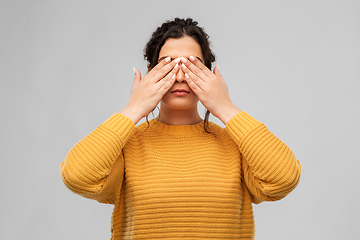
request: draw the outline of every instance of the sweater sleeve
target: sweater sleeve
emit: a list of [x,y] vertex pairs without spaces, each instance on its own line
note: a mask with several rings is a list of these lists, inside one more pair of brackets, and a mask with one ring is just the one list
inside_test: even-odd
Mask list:
[[99,126],[92,132],[73,147],[65,158],[60,167],[60,172],[64,183],[71,191],[84,197],[96,200],[103,203],[114,203],[114,193],[117,187],[122,184],[124,173],[124,159],[122,150],[135,128],[135,124],[130,119],[123,115],[116,113]]
[[226,129],[238,146],[242,157],[243,178],[246,185],[252,195],[252,200],[255,204],[264,201],[274,201],[282,199],[296,187],[299,181],[301,172],[301,165],[294,155],[290,148],[286,145],[278,138],[268,130],[264,124],[259,122],[244,111],[242,111],[233,117],[226,125]]

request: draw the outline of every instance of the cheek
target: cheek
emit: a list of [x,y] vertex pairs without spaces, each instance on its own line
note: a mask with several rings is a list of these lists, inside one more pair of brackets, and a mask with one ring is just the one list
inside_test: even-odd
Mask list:
[[171,96],[171,94],[169,90],[162,98],[160,102],[168,102]]
[[199,102],[199,98],[195,95],[194,99],[195,98],[194,102],[195,100],[197,104]]
[[163,97],[162,99],[167,98],[171,96],[171,94],[170,89]]

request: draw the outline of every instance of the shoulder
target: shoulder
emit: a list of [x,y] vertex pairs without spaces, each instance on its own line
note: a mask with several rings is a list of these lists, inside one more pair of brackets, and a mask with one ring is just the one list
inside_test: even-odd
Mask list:
[[150,123],[146,121],[136,126],[135,127],[134,133],[133,136],[143,136],[146,131],[147,131],[150,126]]
[[154,119],[152,119],[148,121],[145,121],[136,126],[134,132],[133,137],[138,138],[140,138],[148,136],[153,136],[159,134],[159,132],[154,129],[154,124],[156,124],[156,120],[155,122]]
[[208,127],[209,125],[210,134],[213,134],[216,138],[225,139],[231,139],[231,137],[228,133],[226,129],[227,128],[222,127],[215,123],[211,122],[209,122]]

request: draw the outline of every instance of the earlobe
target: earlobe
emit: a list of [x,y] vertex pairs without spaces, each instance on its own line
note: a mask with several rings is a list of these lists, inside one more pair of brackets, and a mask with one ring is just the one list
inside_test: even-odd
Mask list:
[[150,71],[149,66],[150,68],[150,64],[148,62],[147,66],[148,72]]

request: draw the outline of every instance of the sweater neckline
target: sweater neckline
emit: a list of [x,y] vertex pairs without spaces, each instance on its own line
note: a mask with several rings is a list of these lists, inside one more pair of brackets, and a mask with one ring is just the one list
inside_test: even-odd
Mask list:
[[172,135],[187,135],[191,134],[191,135],[203,133],[205,132],[204,127],[204,120],[196,124],[190,125],[170,125],[162,123],[154,119],[153,119],[149,121],[150,125],[150,128],[154,130],[163,134]]

